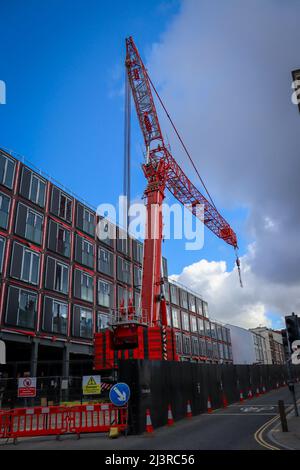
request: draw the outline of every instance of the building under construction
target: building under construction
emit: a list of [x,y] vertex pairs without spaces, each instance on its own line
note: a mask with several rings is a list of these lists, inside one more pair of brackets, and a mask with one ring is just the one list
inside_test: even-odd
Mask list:
[[[12,378],[27,372],[32,376],[51,375],[75,375],[91,372],[93,365],[93,335],[108,328],[112,311],[127,309],[130,303],[136,310],[140,306],[143,254],[143,243],[131,238],[120,238],[120,229],[116,227],[107,233],[116,233],[116,237],[99,240],[96,234],[97,216],[95,210],[30,165],[23,163],[11,153],[0,150],[0,339],[4,340],[7,350],[7,365],[2,367],[2,372]],[[174,329],[176,354],[179,360],[213,363],[232,361],[230,334],[227,328],[209,319],[207,303],[195,293],[168,280],[167,261],[165,258],[163,264],[168,326]],[[122,351],[120,356],[125,357],[128,352]]]

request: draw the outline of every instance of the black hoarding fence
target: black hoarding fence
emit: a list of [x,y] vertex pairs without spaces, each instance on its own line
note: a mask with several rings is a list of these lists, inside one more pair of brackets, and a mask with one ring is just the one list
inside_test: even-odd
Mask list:
[[[269,391],[285,384],[288,379],[287,369],[285,365],[220,365],[162,361],[132,360],[132,361],[119,361],[119,375],[118,380],[128,383],[131,389],[131,396],[129,412],[130,431],[134,434],[145,432],[146,416],[146,409],[150,410],[153,427],[165,426],[167,422],[168,405],[171,405],[173,416],[175,421],[186,417],[188,400],[190,401],[193,415],[207,412],[207,403],[209,397],[213,408],[221,408],[226,402],[229,404],[239,401],[241,392],[246,399],[250,390],[254,396],[258,389],[261,394],[263,390]],[[292,367],[292,373],[294,378],[300,379],[300,367]]]

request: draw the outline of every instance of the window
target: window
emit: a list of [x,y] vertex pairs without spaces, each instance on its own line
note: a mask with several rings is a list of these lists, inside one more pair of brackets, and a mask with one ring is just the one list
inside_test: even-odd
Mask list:
[[181,291],[181,307],[187,309],[188,309],[188,295],[186,291],[182,290]]
[[205,334],[207,337],[211,337],[210,324],[211,323],[207,320],[204,321],[205,327]]
[[2,272],[3,266],[4,255],[5,243],[5,239],[1,237],[0,238],[0,273]]
[[66,265],[51,257],[47,257],[46,280],[45,285],[46,289],[53,290],[64,294],[68,294],[69,288],[69,267]]
[[108,328],[109,322],[109,318],[108,314],[104,313],[98,313],[97,316],[97,330],[98,332],[104,330]]
[[182,352],[182,335],[179,333],[175,333],[176,348],[176,352],[179,354],[183,353]]
[[222,359],[224,358],[223,349],[223,345],[222,343],[218,343],[218,350],[219,358]]
[[186,331],[190,331],[189,324],[189,315],[186,313],[182,313],[182,329]]
[[130,239],[127,235],[127,233],[120,229],[118,230],[117,249],[118,251],[126,255],[129,255],[130,253]]
[[65,303],[45,296],[44,303],[43,328],[44,331],[46,331],[57,334],[65,335],[67,334],[68,314],[68,305]]
[[207,302],[203,302],[202,304],[203,312],[203,316],[208,317],[208,306]]
[[117,266],[117,279],[121,282],[128,284],[131,284],[131,265],[132,264],[120,257],[118,257]]
[[77,228],[94,237],[95,233],[95,214],[90,210],[81,204],[77,202],[77,213],[76,222]]
[[231,344],[231,336],[230,331],[227,327],[226,329],[227,343]]
[[7,229],[8,225],[9,214],[10,202],[10,198],[6,195],[4,193],[0,193],[0,227],[6,229]]
[[217,359],[219,358],[218,351],[218,344],[215,342],[213,342],[212,345],[213,358]]
[[170,300],[169,284],[168,282],[164,281],[164,292],[166,301],[169,302]]
[[143,244],[140,242],[136,240],[133,240],[133,259],[140,264],[144,263],[143,262]]
[[2,153],[0,153],[0,183],[10,189],[12,189],[13,185],[14,174],[15,168],[15,161],[6,156]]
[[78,235],[76,235],[76,246],[75,257],[76,261],[88,267],[93,268],[94,266],[94,245],[85,239]]
[[191,311],[195,313],[196,311],[196,304],[195,297],[193,295],[189,294],[189,307],[190,311]]
[[189,336],[183,335],[183,353],[187,355],[190,355],[191,353],[191,341]]
[[100,219],[97,224],[96,230],[97,234],[97,238],[103,243],[111,247],[115,246],[114,245],[114,241],[116,238],[116,226],[112,224],[105,219],[100,217]]
[[54,187],[52,188],[51,211],[52,213],[57,216],[68,222],[72,222],[72,202],[73,204],[72,198],[63,193],[59,188]]
[[134,293],[134,306],[137,314],[140,313],[141,313],[141,296],[140,292],[136,291]]
[[71,253],[70,236],[70,232],[62,226],[51,219],[49,223],[48,244],[48,248],[53,251],[65,257],[69,258]]
[[199,341],[199,348],[200,356],[205,357],[207,356],[206,342],[204,338],[200,338]]
[[170,326],[171,326],[171,321],[170,306],[168,305],[166,305],[167,315],[167,325]]
[[130,292],[125,288],[121,286],[118,286],[117,293],[118,291],[117,301],[118,299],[118,307],[124,307],[125,309],[128,307],[129,299],[132,296],[128,293]]
[[112,284],[108,282],[101,279],[99,279],[98,282],[98,303],[99,305],[104,307],[111,308],[113,305],[113,288]]
[[216,324],[214,323],[210,323],[211,336],[213,339],[217,339]]
[[197,314],[202,316],[203,314],[202,306],[202,302],[201,299],[197,298],[196,299],[196,308]]
[[98,252],[98,271],[109,276],[113,276],[114,272],[114,254],[112,253],[108,250],[99,247]]
[[134,287],[141,289],[142,285],[142,269],[136,266],[134,266]]
[[177,308],[173,307],[172,308],[172,317],[173,327],[176,328],[180,328],[179,311]]
[[11,260],[11,268],[10,273],[11,277],[36,285],[38,284],[39,280],[39,275],[40,255],[37,253],[18,243],[14,243]]
[[163,257],[162,260],[162,277],[168,279],[168,266],[167,259]]
[[191,331],[195,333],[199,332],[198,331],[197,324],[197,318],[193,316],[190,317],[191,323]]
[[171,302],[176,305],[179,305],[179,302],[178,289],[174,284],[170,284],[170,292]]
[[7,305],[6,314],[6,323],[10,325],[15,326],[22,327],[28,329],[34,329],[35,325],[37,310],[37,294],[18,288],[10,286],[8,293]]
[[94,291],[93,286],[93,280],[92,276],[82,271],[76,269],[75,272],[74,293],[75,297],[76,297],[89,302],[93,302],[93,295]]
[[195,356],[199,356],[199,345],[198,338],[196,337],[192,337],[192,354]]
[[37,244],[41,244],[42,236],[43,216],[37,212],[26,206],[20,203],[19,203],[17,212],[16,225],[15,230],[16,234],[33,242]]
[[205,336],[204,323],[203,319],[199,318],[197,318],[198,326],[198,328],[199,334]]
[[27,216],[26,225],[25,238],[26,238],[36,243],[41,244],[42,238],[42,227],[43,217],[30,209],[28,209]]
[[211,340],[207,340],[206,343],[207,352],[207,356],[208,358],[212,358],[213,356],[213,351],[212,344]]
[[20,194],[27,199],[40,206],[41,207],[45,206],[46,181],[37,175],[31,170],[29,168],[23,167],[20,188]]
[[217,338],[220,342],[221,341],[223,340],[222,329],[221,325],[216,325],[217,329]]
[[87,339],[91,339],[93,336],[93,311],[89,309],[79,306],[74,306],[73,313],[73,336]]

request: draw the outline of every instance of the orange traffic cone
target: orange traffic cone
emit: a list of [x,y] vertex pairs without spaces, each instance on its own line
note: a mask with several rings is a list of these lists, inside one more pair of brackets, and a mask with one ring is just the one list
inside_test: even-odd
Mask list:
[[264,385],[262,388],[262,393],[265,394],[266,393],[266,389]]
[[248,393],[248,399],[252,399],[253,397],[252,390],[250,389]]
[[212,408],[210,396],[208,396],[207,405],[207,411],[208,413],[212,413]]
[[242,402],[244,401],[243,393],[244,392],[240,391],[240,397],[239,401]]
[[258,387],[256,390],[256,396],[259,397],[260,396],[260,392]]
[[188,418],[192,418],[193,414],[192,416],[191,404],[189,399],[187,402],[187,412],[186,417]]
[[228,403],[225,393],[224,394],[223,392],[222,397],[223,408],[227,408],[228,404]]
[[171,408],[171,406],[169,403],[168,408],[168,416],[167,425],[170,426],[174,425],[174,421]]
[[151,433],[149,434],[153,433],[154,429],[153,428],[151,418],[150,411],[148,408],[146,411],[146,433]]

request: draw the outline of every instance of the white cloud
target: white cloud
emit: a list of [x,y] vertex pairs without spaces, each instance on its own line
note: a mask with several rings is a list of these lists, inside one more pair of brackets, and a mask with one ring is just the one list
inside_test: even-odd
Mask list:
[[209,309],[210,317],[240,326],[248,328],[260,325],[271,326],[271,322],[267,315],[268,311],[278,315],[278,321],[275,325],[278,327],[282,318],[282,313],[291,312],[291,299],[293,299],[293,307],[300,309],[300,296],[299,289],[295,286],[286,287],[285,285],[280,285],[269,282],[264,282],[254,274],[251,268],[251,259],[256,251],[252,245],[248,250],[248,254],[242,258],[242,275],[244,283],[244,289],[238,288],[238,274],[235,267],[232,271],[228,271],[225,261],[211,262],[203,259],[195,263],[184,268],[180,274],[169,276],[173,279],[189,287],[201,295],[209,304]]
[[[300,41],[300,1],[262,0],[183,0],[181,10],[152,50],[147,65],[154,81],[158,85],[160,93],[183,136],[218,206],[247,208],[249,215],[244,227],[248,241],[254,241],[256,250],[248,252],[242,261],[244,265],[245,289],[237,289],[236,273],[228,272],[223,262],[209,263],[204,260],[187,267],[180,275],[181,280],[191,284],[209,298],[214,316],[230,319],[236,323],[254,326],[254,323],[267,323],[266,313],[271,312],[280,315],[299,309],[300,255],[299,176],[300,172],[299,141],[300,116],[297,107],[291,103],[291,70],[300,67],[299,45]],[[162,127],[169,137],[174,155],[191,176],[190,167],[168,126],[166,119],[162,116]]]

